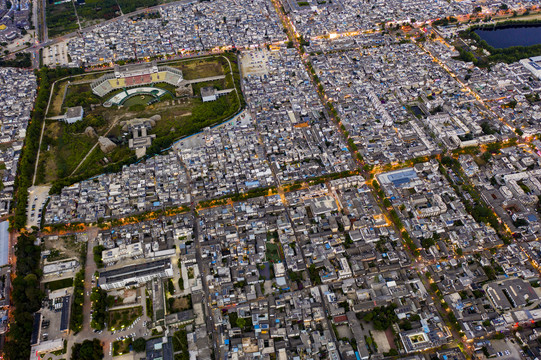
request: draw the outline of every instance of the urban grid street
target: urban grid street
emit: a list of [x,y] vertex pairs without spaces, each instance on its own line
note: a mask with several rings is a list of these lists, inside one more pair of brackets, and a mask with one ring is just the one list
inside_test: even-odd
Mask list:
[[109,359],[332,360],[385,359],[428,360],[472,359],[535,360],[541,357],[541,13],[539,0],[525,1],[218,0],[202,1],[130,0],[0,1],[0,351],[4,359]]

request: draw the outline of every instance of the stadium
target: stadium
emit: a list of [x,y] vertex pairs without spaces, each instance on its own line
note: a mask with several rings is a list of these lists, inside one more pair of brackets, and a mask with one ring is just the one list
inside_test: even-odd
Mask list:
[[114,73],[104,75],[91,83],[92,92],[98,96],[102,97],[115,90],[149,85],[156,83],[166,83],[176,87],[180,86],[183,79],[182,71],[168,66],[158,66],[155,60],[149,63],[122,65],[124,66],[115,65],[114,69]]
[[124,91],[119,92],[103,103],[103,107],[110,107],[113,105],[122,105],[129,99],[133,97],[140,96],[142,97],[147,96],[153,98],[146,103],[149,105],[160,100],[164,95],[168,94],[173,95],[168,91],[162,89],[154,87],[148,87],[144,86],[146,87],[141,87],[129,89],[124,89]]

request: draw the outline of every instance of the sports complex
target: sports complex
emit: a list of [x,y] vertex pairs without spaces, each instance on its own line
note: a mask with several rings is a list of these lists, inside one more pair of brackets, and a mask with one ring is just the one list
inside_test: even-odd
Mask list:
[[160,88],[154,87],[136,87],[138,88],[125,89],[121,92],[115,95],[103,103],[103,107],[109,107],[113,105],[122,105],[129,99],[136,96],[140,96],[143,98],[149,97],[153,98],[146,102],[148,106],[160,100],[163,95],[169,94],[173,95],[168,91]]
[[125,89],[144,86],[156,83],[166,83],[173,86],[178,87],[183,84],[183,79],[182,71],[168,66],[158,66],[155,60],[149,63],[122,65],[115,65],[114,69],[114,73],[104,75],[91,83],[92,92],[98,96],[103,97],[111,92],[120,89]]

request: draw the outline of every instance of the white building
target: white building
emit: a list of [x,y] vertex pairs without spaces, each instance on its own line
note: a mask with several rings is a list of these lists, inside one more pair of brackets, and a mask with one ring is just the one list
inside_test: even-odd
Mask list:
[[203,102],[208,102],[217,100],[217,96],[216,91],[217,90],[212,87],[205,87],[201,88],[201,95]]
[[78,268],[79,264],[78,260],[71,259],[67,259],[69,260],[64,260],[44,265],[43,269],[43,273],[45,276],[50,275],[56,274],[57,275],[61,275],[65,273],[74,271]]
[[107,249],[102,252],[102,259],[104,263],[108,264],[112,263],[116,263],[116,262],[127,258],[131,258],[143,255],[143,249],[142,244],[138,242],[139,243],[127,244],[128,245],[123,244],[117,248]]
[[78,106],[74,107],[68,108],[66,113],[64,116],[64,121],[69,124],[71,124],[82,120],[84,115],[84,111],[82,107],[83,106]]
[[541,56],[536,56],[538,57],[533,57],[526,59],[524,59],[520,60],[521,64],[527,69],[535,76],[539,79],[541,79]]

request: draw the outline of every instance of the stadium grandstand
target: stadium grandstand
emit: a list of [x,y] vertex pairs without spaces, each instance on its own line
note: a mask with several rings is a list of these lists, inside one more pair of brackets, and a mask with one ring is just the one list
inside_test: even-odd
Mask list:
[[94,94],[102,97],[115,90],[148,85],[159,83],[166,83],[175,86],[179,86],[183,79],[182,71],[168,66],[158,66],[155,60],[151,62],[139,64],[115,65],[114,69],[114,73],[104,75],[98,79],[91,83],[91,88]]

